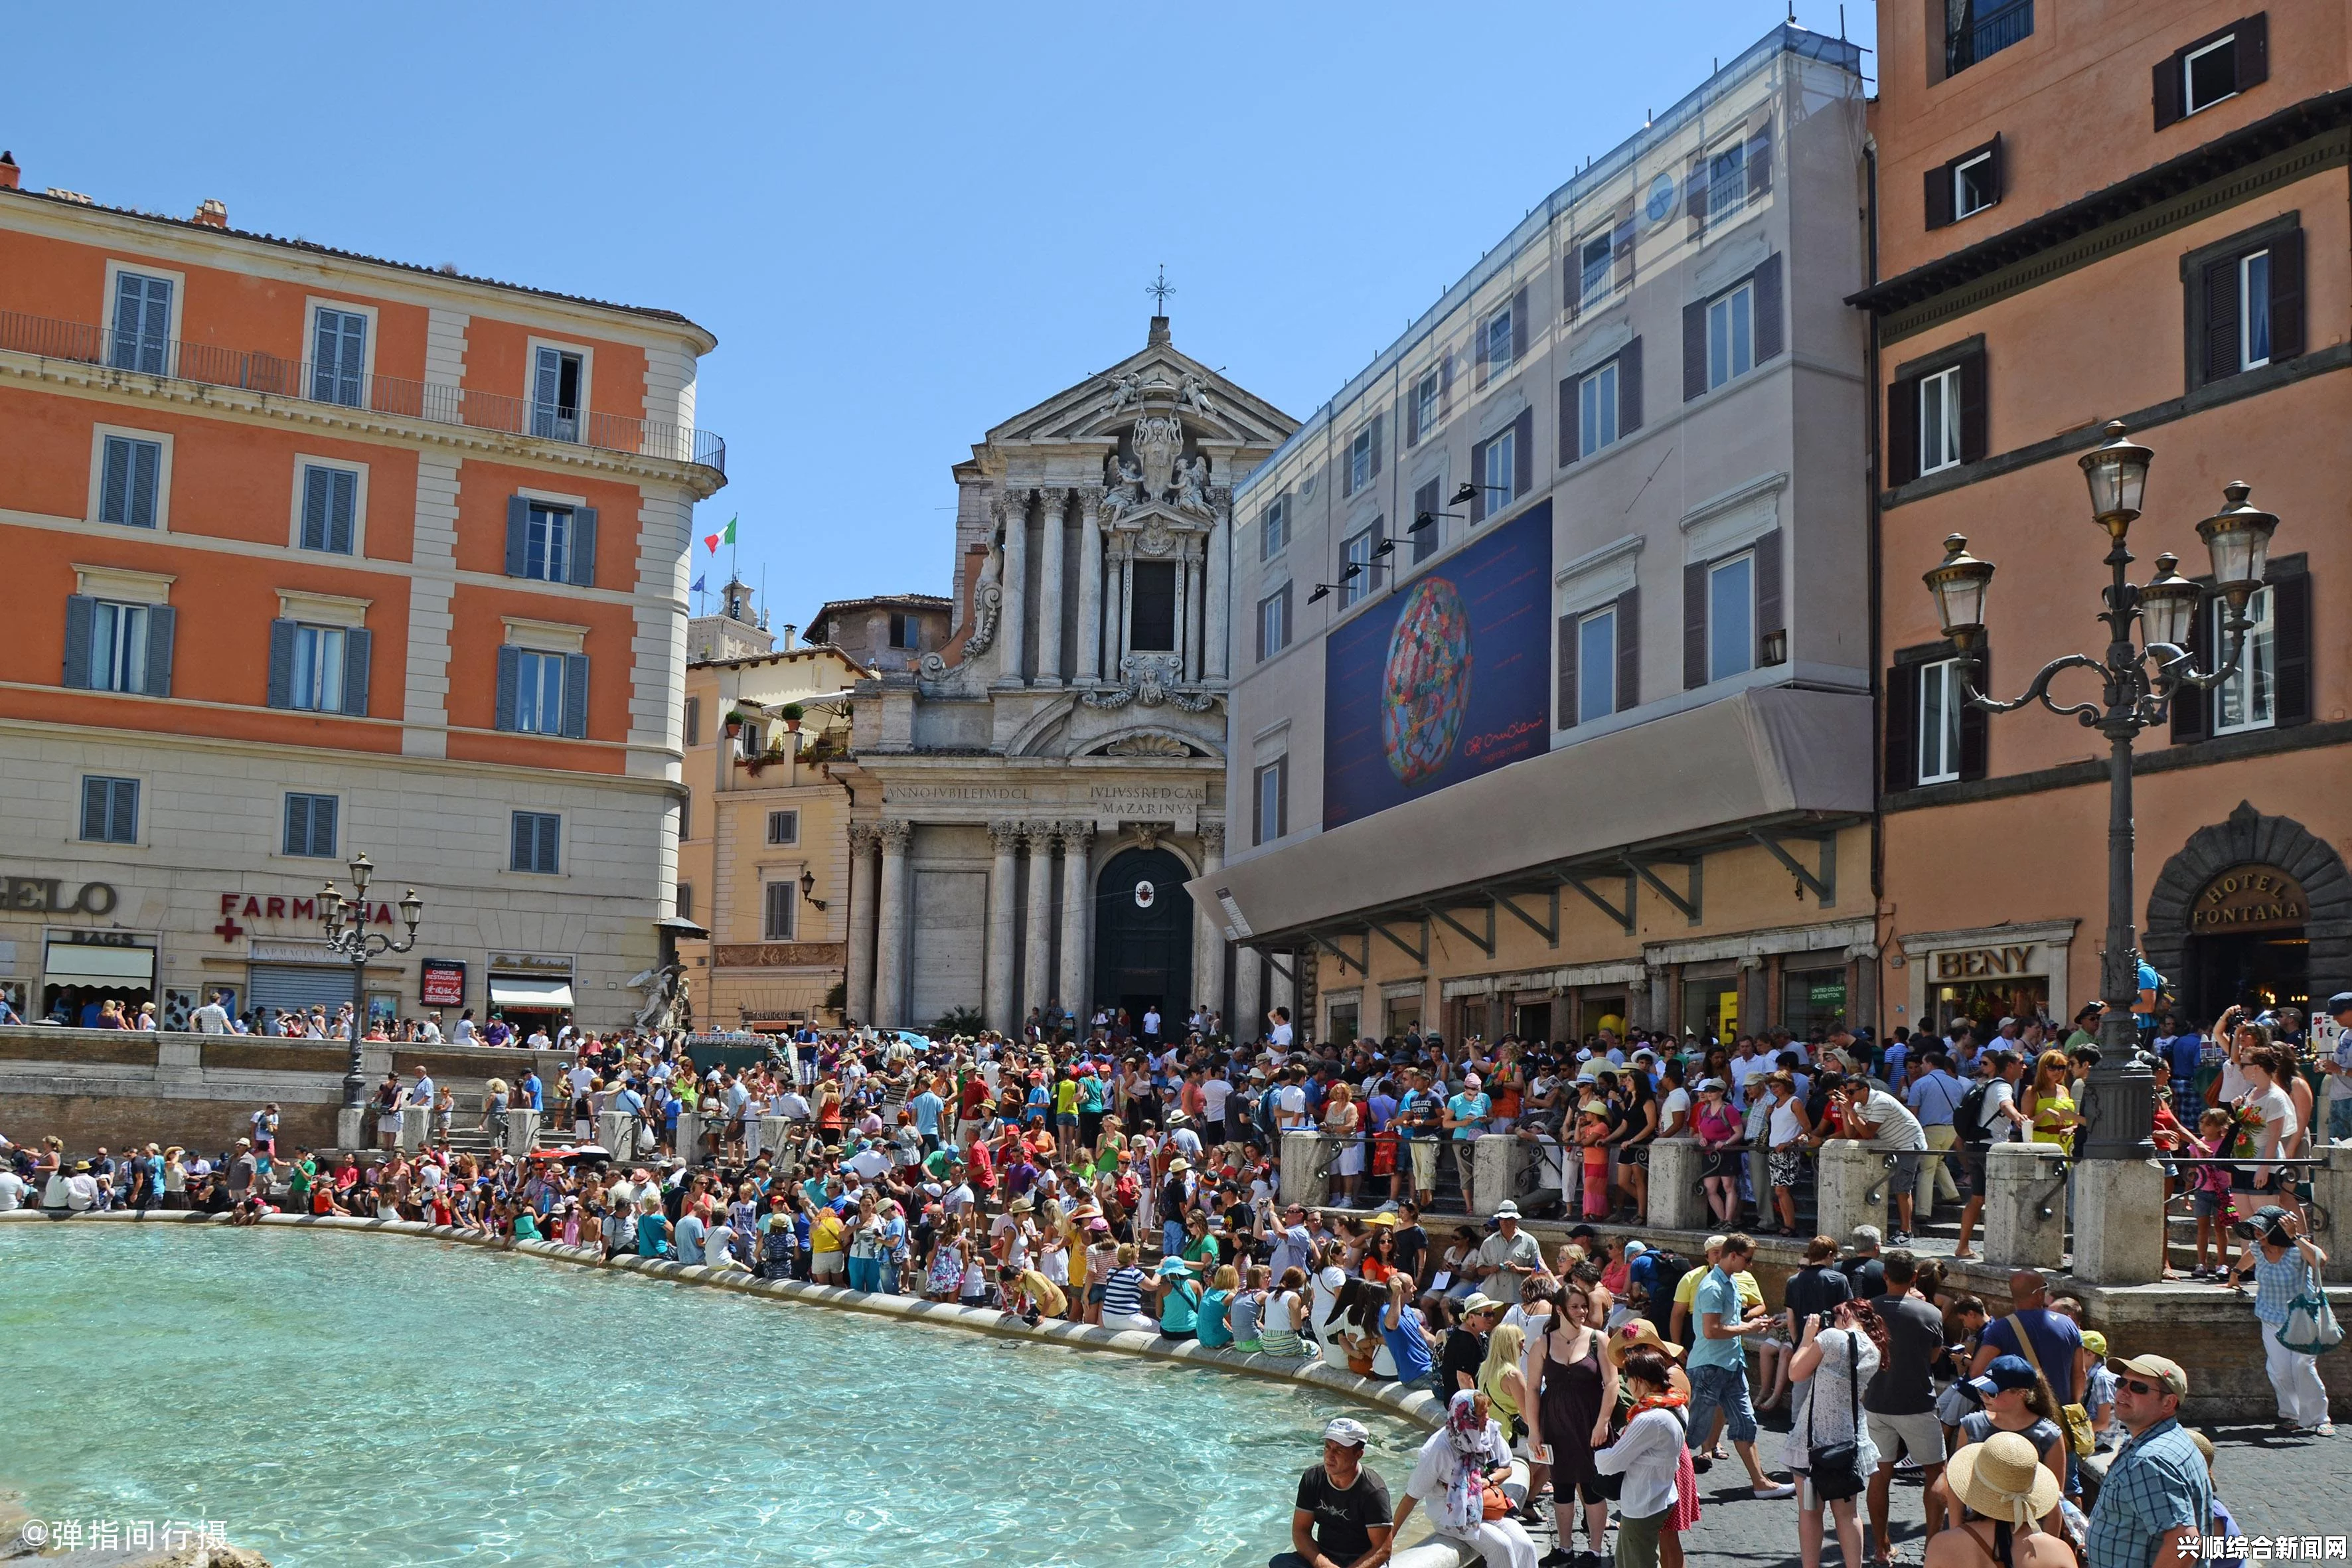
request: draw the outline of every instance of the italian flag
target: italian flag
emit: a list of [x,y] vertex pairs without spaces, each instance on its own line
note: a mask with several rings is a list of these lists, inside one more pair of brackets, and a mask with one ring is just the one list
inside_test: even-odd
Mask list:
[[730,517],[729,523],[719,532],[705,537],[705,543],[714,554],[721,543],[731,544],[736,542],[737,518]]

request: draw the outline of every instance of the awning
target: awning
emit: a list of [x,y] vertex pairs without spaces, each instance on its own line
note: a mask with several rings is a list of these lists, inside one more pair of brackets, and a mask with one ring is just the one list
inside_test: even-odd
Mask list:
[[533,1009],[572,1009],[574,1005],[572,985],[568,979],[547,977],[500,974],[493,973],[489,977],[489,998],[492,1005]]
[[676,915],[658,919],[654,922],[657,930],[668,930],[683,940],[709,940],[710,933],[709,930],[692,920]]
[[46,978],[49,984],[93,984],[119,986],[126,983],[152,985],[155,953],[152,948],[84,944],[52,942],[47,944]]
[[[1837,816],[1868,813],[1874,806],[1871,701],[1867,694],[1766,687],[1548,752],[1266,853],[1248,855],[1186,885],[1197,906],[1218,910],[1227,894],[1248,922],[1243,936],[1280,937],[1385,906],[1411,907],[1446,889],[1472,887],[1550,863],[1796,813]],[[1293,810],[1299,809],[1299,781],[1292,781]]]

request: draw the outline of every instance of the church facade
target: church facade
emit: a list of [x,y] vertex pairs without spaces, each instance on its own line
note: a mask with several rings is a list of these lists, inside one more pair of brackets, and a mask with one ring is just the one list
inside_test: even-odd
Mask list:
[[1223,858],[1233,486],[1294,430],[1297,421],[1174,349],[1165,317],[1155,317],[1141,352],[995,427],[953,471],[959,491],[952,620],[947,642],[907,669],[883,671],[856,689],[852,758],[830,770],[851,793],[846,1010],[856,1021],[925,1028],[947,1019],[1009,1029],[1034,1013],[1085,1015],[1098,1005],[1181,1014],[1196,1002],[1223,1006],[1229,962],[1222,924],[1195,912],[1184,883],[1216,868]]

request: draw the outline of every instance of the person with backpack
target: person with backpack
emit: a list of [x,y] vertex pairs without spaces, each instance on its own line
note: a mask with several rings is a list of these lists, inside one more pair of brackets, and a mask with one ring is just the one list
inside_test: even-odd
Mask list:
[[1988,1151],[1992,1142],[2016,1141],[2031,1130],[2032,1121],[2017,1105],[2017,1086],[2023,1070],[2022,1058],[2006,1049],[1988,1049],[1981,1057],[1981,1075],[1969,1088],[1954,1112],[1961,1189],[1966,1199],[1954,1258],[1966,1260],[1975,1257],[1969,1245],[1987,1194]]
[[2257,1283],[2254,1311],[2261,1327],[2266,1370],[2275,1395],[2280,1430],[2333,1436],[2327,1394],[2317,1370],[2317,1353],[2332,1347],[2326,1333],[2336,1327],[2331,1315],[2323,1324],[2307,1317],[2304,1321],[2314,1337],[2299,1347],[2289,1326],[2291,1310],[2301,1300],[2318,1294],[2326,1255],[2305,1234],[2300,1215],[2292,1208],[2267,1205],[2242,1225],[2255,1233],[2242,1239],[2240,1256],[2225,1283],[2238,1289],[2250,1272]]

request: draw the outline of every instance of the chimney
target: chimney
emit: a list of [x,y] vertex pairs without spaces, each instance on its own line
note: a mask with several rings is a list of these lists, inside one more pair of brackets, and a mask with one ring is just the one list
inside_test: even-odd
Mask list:
[[228,226],[225,203],[216,198],[209,198],[203,202],[194,216],[193,221],[198,224],[225,230]]
[[1147,346],[1168,346],[1171,342],[1170,321],[1166,315],[1155,315],[1150,318]]
[[13,153],[0,150],[0,189],[15,190],[19,187],[20,169],[13,158]]
[[793,651],[795,647],[796,625],[790,623],[782,623],[779,629],[778,644],[779,651]]

